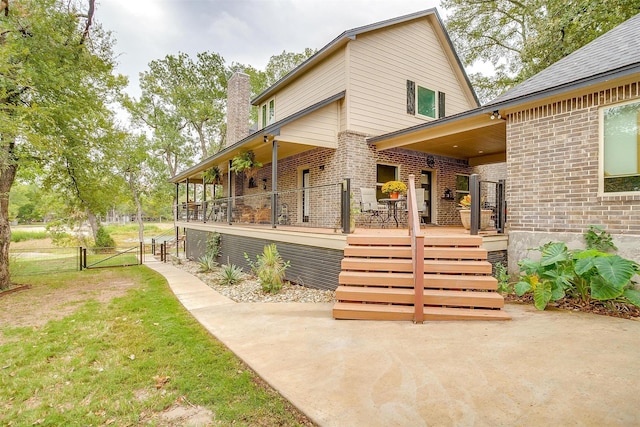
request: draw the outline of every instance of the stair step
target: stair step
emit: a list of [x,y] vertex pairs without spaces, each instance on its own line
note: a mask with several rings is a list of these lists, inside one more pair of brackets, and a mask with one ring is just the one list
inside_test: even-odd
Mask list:
[[[444,290],[425,289],[423,292],[423,301],[424,305],[442,305],[447,306],[470,307],[501,308],[504,306],[504,300],[502,296],[495,292],[462,291]],[[338,301],[367,302],[373,302],[403,304],[413,304],[415,298],[413,289],[407,288],[353,287],[355,286],[339,286],[336,290],[336,298]]]
[[509,320],[512,318],[505,311],[493,309],[472,309],[462,308],[440,307],[425,307],[424,312],[424,321],[431,320]]
[[[411,246],[411,236],[368,235],[354,234],[347,235],[347,244],[354,246],[360,245],[369,246]],[[482,236],[461,235],[455,236],[434,236],[430,235],[425,237],[425,247],[437,246],[450,247],[481,247],[483,241]]]
[[[377,271],[404,272],[413,272],[412,259],[379,259],[357,258],[343,258],[341,265],[342,270]],[[424,271],[427,273],[448,273],[471,274],[491,274],[492,270],[491,264],[486,261],[464,260],[460,261],[456,260],[424,260]]]
[[[380,304],[370,304],[338,302],[334,305],[333,312],[333,318],[338,319],[363,320],[398,320],[409,321],[413,320],[414,314],[412,306],[404,306]],[[424,312],[424,321],[435,320],[510,320],[510,316],[502,310],[486,309],[474,309],[442,307],[425,307]]]
[[414,310],[412,306],[406,306],[378,304],[348,303],[338,302],[334,305],[333,312],[333,318],[338,319],[363,320],[398,320],[409,321],[413,320],[414,314]]
[[[342,271],[339,275],[339,285],[367,286],[387,286],[413,288],[413,273],[366,272],[350,271]],[[425,288],[445,289],[472,289],[493,290],[497,290],[497,281],[494,277],[488,276],[460,275],[432,274],[424,274],[424,284]]]
[[[392,258],[412,258],[412,251],[410,247],[400,246],[396,247],[382,246],[347,246],[344,250],[344,257],[369,257]],[[482,248],[467,247],[457,248],[446,248],[442,247],[438,248],[428,247],[424,247],[424,259],[454,259],[483,260],[487,260],[487,250]]]

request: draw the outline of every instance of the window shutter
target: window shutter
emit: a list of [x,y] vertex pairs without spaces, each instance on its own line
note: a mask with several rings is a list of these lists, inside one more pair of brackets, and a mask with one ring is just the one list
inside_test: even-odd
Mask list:
[[446,113],[445,112],[445,93],[443,92],[438,92],[438,117],[441,118],[445,117]]
[[408,80],[407,81],[407,114],[415,115],[415,99],[416,101],[415,92],[415,82]]

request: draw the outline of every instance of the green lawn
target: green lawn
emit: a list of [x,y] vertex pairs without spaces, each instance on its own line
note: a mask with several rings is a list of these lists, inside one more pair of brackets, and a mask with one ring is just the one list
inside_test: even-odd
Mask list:
[[201,406],[213,412],[212,425],[297,425],[305,420],[278,394],[261,386],[260,380],[220,343],[208,334],[176,300],[163,277],[143,266],[94,270],[53,275],[29,277],[32,289],[4,296],[0,300],[0,310],[19,306],[19,298],[25,299],[26,310],[40,315],[38,292],[70,292],[89,283],[103,285],[124,282],[131,283],[125,295],[102,302],[89,292],[82,301],[75,302],[69,314],[57,320],[50,320],[42,326],[17,327],[5,320],[0,328],[0,412],[0,425],[78,425],[168,425],[160,417],[164,409],[177,405],[189,408]]

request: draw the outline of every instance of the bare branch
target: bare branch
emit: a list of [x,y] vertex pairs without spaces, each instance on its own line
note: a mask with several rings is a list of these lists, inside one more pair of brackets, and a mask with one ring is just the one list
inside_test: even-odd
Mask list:
[[90,27],[91,27],[95,9],[95,0],[89,0],[89,9],[87,13],[87,19],[85,29],[83,33],[80,41],[80,45],[84,44],[85,41],[89,34]]

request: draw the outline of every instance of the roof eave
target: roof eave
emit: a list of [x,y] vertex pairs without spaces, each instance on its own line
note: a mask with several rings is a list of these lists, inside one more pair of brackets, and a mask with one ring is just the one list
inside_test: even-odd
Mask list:
[[571,82],[561,85],[543,90],[527,94],[514,98],[487,104],[483,106],[491,110],[512,108],[525,103],[535,102],[540,100],[567,92],[576,90],[606,82],[615,79],[623,78],[631,75],[640,73],[640,63],[634,63],[617,69]]
[[259,130],[202,161],[171,178],[169,182],[177,183],[183,181],[196,173],[203,171],[215,164],[216,160],[226,156],[232,152],[240,149],[251,142],[266,136],[276,136],[280,135],[280,129],[284,126],[319,109],[339,100],[345,97],[346,91],[342,91],[317,103],[303,109],[277,122],[267,126]]

